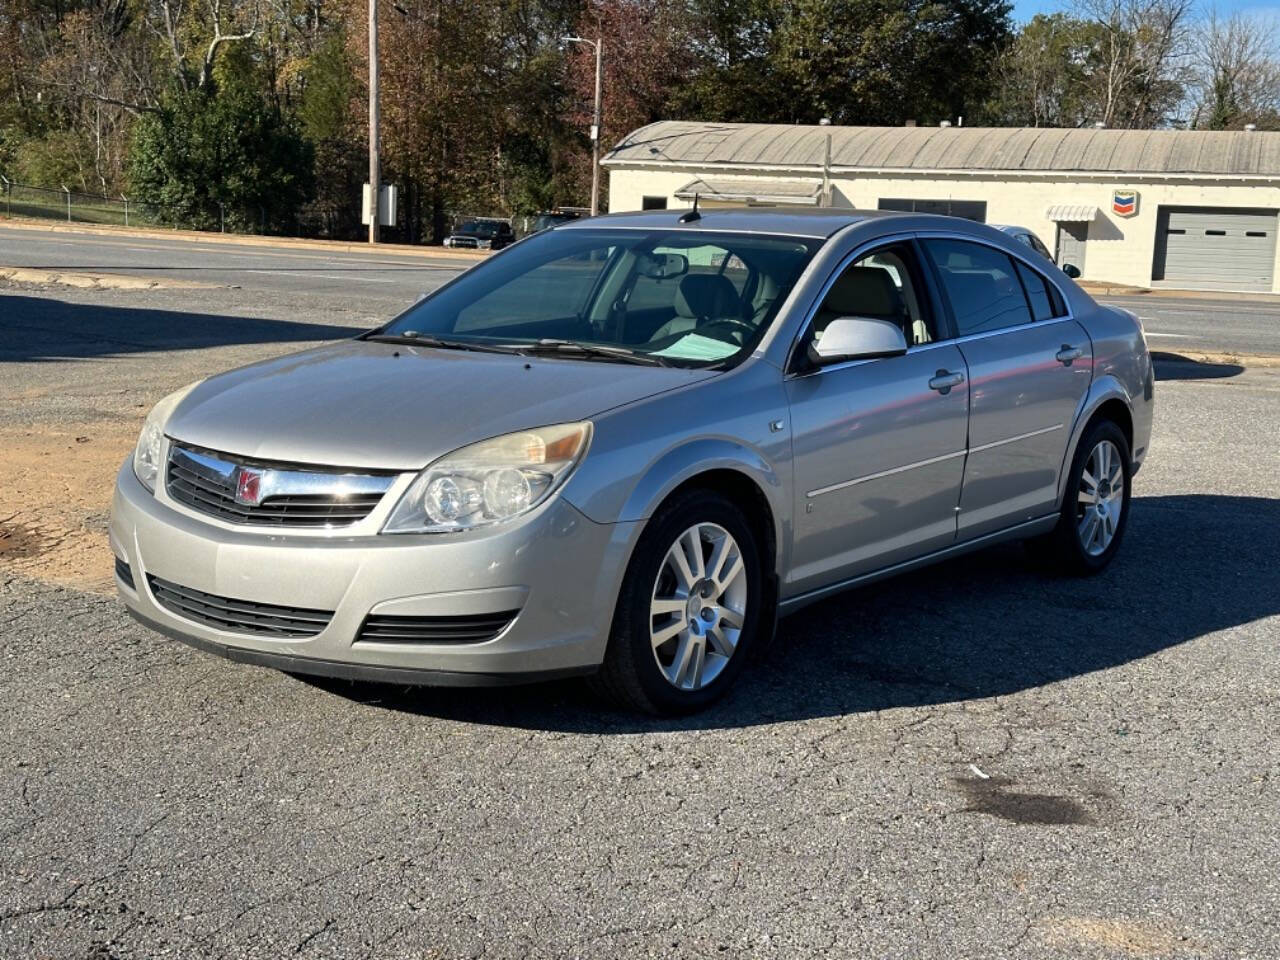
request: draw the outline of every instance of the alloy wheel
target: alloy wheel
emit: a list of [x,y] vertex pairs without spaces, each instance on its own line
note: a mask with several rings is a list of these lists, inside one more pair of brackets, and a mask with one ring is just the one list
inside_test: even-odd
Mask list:
[[733,657],[744,624],[748,598],[748,580],[742,552],[730,532],[715,523],[699,523],[685,530],[670,547],[659,568],[650,604],[650,636],[653,652],[661,673],[672,686],[685,691],[699,690],[714,681]]
[[1077,535],[1082,548],[1091,556],[1099,556],[1106,551],[1114,539],[1119,526],[1125,498],[1125,478],[1119,450],[1111,440],[1102,440],[1092,450],[1082,469],[1078,493],[1077,512]]

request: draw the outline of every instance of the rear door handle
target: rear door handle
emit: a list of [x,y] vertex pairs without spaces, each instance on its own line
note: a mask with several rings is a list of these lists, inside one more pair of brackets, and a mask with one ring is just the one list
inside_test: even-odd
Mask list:
[[1069,367],[1073,361],[1083,356],[1083,350],[1078,347],[1074,347],[1068,344],[1063,344],[1061,348],[1056,354],[1056,359]]
[[951,388],[963,383],[966,376],[960,372],[952,372],[942,369],[937,371],[935,375],[929,382],[929,387],[944,395],[948,394]]

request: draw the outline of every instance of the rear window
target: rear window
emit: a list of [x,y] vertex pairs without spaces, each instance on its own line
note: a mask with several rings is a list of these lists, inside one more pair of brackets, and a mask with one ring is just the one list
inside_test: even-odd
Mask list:
[[1032,322],[1033,317],[1012,259],[997,249],[964,241],[944,239],[929,239],[923,243],[938,271],[944,291],[951,306],[959,337],[993,331]]
[[1046,280],[1035,271],[1021,263],[1016,263],[1017,270],[1024,287],[1035,320],[1045,320],[1060,315],[1055,294]]

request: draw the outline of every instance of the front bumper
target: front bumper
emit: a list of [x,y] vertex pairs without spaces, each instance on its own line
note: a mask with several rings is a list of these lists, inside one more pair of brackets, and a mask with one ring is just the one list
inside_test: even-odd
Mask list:
[[[130,613],[152,629],[231,659],[296,672],[395,682],[443,685],[482,685],[544,679],[595,670],[603,658],[615,600],[638,523],[595,524],[560,497],[510,526],[448,535],[289,536],[276,529],[227,529],[145,490],[126,461],[117,478],[110,527],[111,549],[128,567],[133,586],[117,577],[117,588]],[[148,578],[152,576],[215,596],[251,603],[334,611],[326,626],[312,637],[296,638],[236,632],[182,617],[157,601]],[[364,641],[357,638],[367,616],[449,617],[491,614],[515,609],[520,612],[496,637],[479,642]]]

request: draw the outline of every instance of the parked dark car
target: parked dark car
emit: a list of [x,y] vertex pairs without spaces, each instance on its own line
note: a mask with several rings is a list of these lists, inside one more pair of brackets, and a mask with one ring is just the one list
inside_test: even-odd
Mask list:
[[466,220],[444,240],[444,246],[452,248],[467,249],[484,249],[499,250],[515,242],[514,232],[509,221],[493,218],[473,218]]
[[529,230],[530,234],[539,232],[546,229],[579,219],[583,214],[573,211],[563,210],[541,212],[535,215]]

